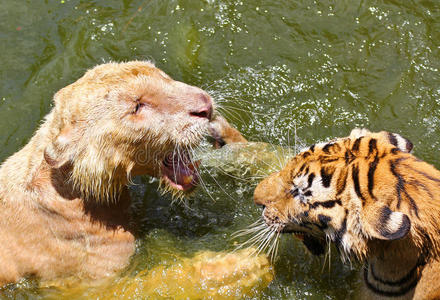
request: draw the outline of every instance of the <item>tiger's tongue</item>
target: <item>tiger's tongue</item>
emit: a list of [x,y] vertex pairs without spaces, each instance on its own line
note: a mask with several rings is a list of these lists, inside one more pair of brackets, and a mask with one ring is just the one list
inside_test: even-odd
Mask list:
[[163,166],[163,174],[171,185],[175,188],[181,190],[185,191],[189,190],[193,188],[197,185],[199,179],[196,170],[200,162],[190,163],[191,162],[185,163],[180,162],[173,164]]

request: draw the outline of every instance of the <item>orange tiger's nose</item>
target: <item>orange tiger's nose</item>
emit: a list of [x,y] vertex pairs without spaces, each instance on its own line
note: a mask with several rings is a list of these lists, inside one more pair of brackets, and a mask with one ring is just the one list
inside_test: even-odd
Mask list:
[[256,205],[260,205],[264,206],[265,204],[265,199],[264,194],[265,194],[263,190],[262,192],[262,188],[261,184],[259,185],[258,185],[254,192],[254,202]]
[[269,176],[262,181],[256,188],[254,192],[254,203],[257,205],[261,205],[265,206],[269,203],[273,203],[280,199],[283,199],[284,197],[282,192],[284,191],[284,186],[282,178],[280,177],[280,173],[274,173]]

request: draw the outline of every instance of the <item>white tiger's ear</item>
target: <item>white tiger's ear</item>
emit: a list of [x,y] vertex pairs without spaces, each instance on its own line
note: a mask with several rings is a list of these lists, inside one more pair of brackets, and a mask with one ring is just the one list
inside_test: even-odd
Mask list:
[[370,210],[370,215],[364,213],[364,229],[367,234],[372,237],[383,240],[393,240],[400,239],[406,236],[409,232],[411,228],[411,222],[409,218],[406,214],[399,212],[393,212],[389,207],[384,205],[374,212]]
[[72,159],[74,152],[73,147],[74,149],[73,140],[73,130],[70,126],[63,129],[60,133],[46,148],[44,152],[44,158],[47,163],[53,168],[58,168],[62,166]]

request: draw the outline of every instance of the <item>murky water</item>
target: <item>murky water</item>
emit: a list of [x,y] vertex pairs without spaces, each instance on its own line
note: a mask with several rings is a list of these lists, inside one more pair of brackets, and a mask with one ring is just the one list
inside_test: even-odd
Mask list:
[[[117,0],[85,1],[63,0],[0,0],[0,162],[25,144],[51,106],[51,98],[55,91],[77,79],[87,69],[102,62],[141,59],[152,60],[173,78],[205,88],[215,97],[224,115],[250,139],[293,146],[295,133],[306,144],[332,137],[347,135],[352,128],[359,127],[397,132],[412,140],[419,157],[440,167],[440,75],[440,5],[439,1],[366,1],[362,0],[312,1],[272,0],[259,1],[199,0]],[[139,241],[137,252],[127,273],[131,274],[169,262],[169,252],[189,257],[200,249],[213,250],[232,249],[231,233],[253,222],[261,212],[252,204],[252,190],[258,178],[235,179],[214,168],[209,168],[203,171],[207,189],[202,189],[186,206],[170,203],[171,199],[156,192],[157,182],[148,178],[137,178],[138,185],[132,188],[136,214],[142,225],[145,238]],[[282,239],[279,259],[275,265],[276,277],[272,284],[260,295],[260,299],[345,299],[357,287],[356,266],[342,265],[334,251],[329,264],[308,254],[299,242],[287,236]],[[37,289],[31,281],[3,290],[3,297],[41,298],[57,292]]]

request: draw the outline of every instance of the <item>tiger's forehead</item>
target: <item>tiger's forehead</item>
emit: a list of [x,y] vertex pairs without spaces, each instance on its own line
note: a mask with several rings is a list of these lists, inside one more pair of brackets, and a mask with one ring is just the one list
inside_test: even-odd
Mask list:
[[328,159],[332,156],[336,157],[343,157],[347,159],[351,157],[369,157],[378,153],[383,154],[391,152],[395,153],[400,149],[406,149],[411,147],[413,145],[403,145],[403,143],[407,143],[409,141],[402,139],[398,139],[394,136],[390,134],[390,139],[384,139],[383,134],[379,135],[374,133],[367,136],[362,136],[354,138],[350,137],[340,138],[335,139],[325,142],[314,144],[309,147],[302,150],[296,157],[305,160],[312,161],[318,159]]
[[308,164],[306,165],[312,167],[314,161],[321,161],[323,160],[329,162],[336,161],[344,157],[346,152],[350,149],[351,140],[348,138],[341,138],[339,139],[335,139],[328,142],[325,142],[314,144],[304,149],[294,158],[297,163],[303,162]]
[[363,159],[370,160],[376,157],[384,157],[391,153],[393,157],[402,153],[398,147],[408,148],[407,145],[398,145],[404,141],[400,141],[393,136],[388,137],[382,133],[378,134],[372,133],[367,136],[351,137],[338,138],[325,142],[315,144],[305,149],[292,159],[289,168],[292,176],[299,176],[310,172],[314,172],[327,167],[333,168],[346,167],[357,159]]

